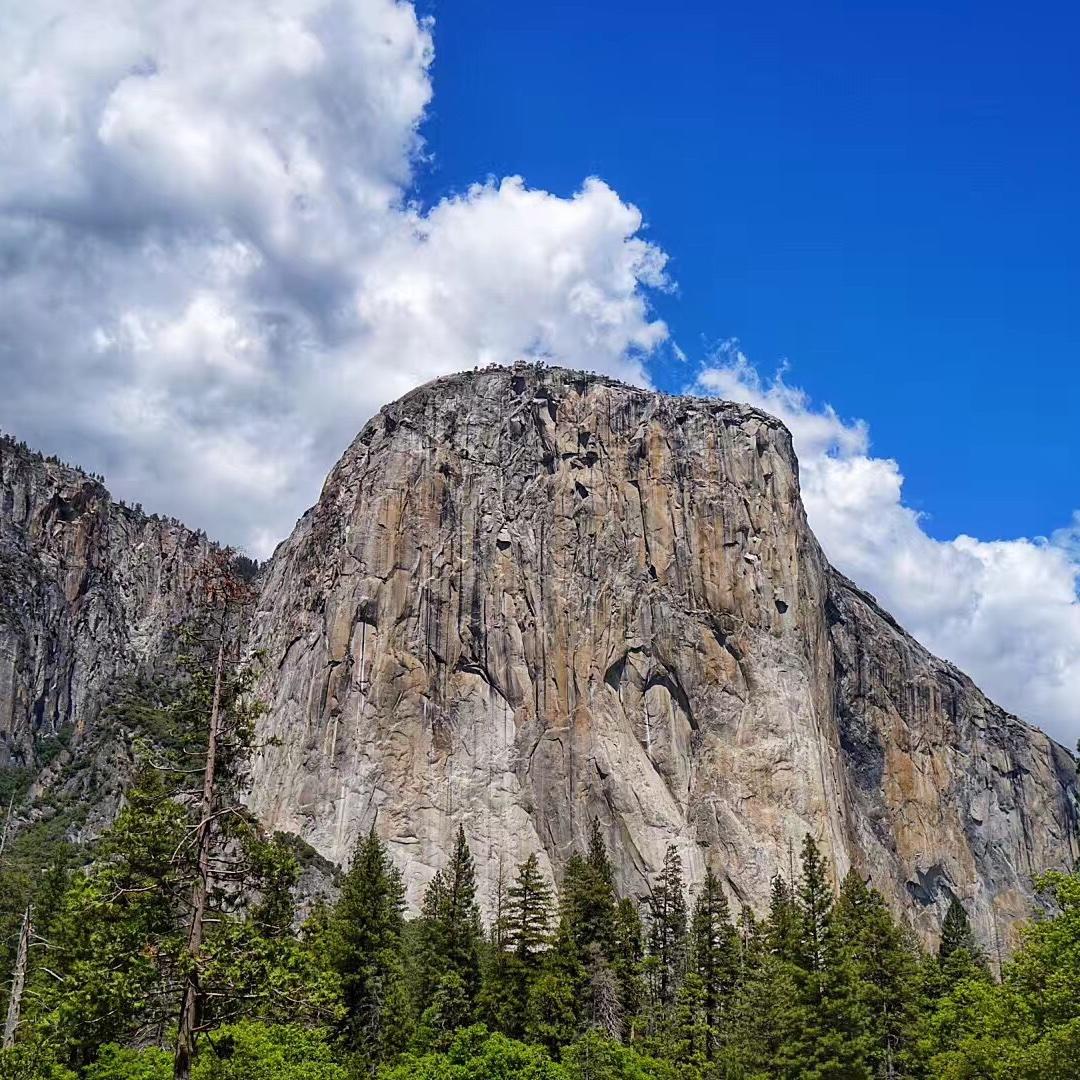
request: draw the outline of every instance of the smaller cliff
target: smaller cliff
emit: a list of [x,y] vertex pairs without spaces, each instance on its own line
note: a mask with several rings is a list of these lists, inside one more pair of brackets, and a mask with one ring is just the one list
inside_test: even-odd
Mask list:
[[50,457],[45,457],[4,436],[0,440],[0,768],[36,774],[61,745],[82,740],[116,681],[159,657],[175,629],[195,608],[197,573],[215,547],[201,532],[114,501],[99,479]]

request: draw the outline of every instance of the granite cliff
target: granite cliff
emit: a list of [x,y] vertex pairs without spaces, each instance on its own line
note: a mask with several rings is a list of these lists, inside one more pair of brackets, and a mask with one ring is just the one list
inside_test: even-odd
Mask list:
[[144,514],[140,509],[115,502],[99,479],[6,438],[0,440],[0,765],[32,762],[34,740],[54,736],[70,726],[77,738],[98,707],[111,680],[162,653],[166,637],[194,606],[195,575],[214,546],[207,538],[177,521]]
[[276,553],[264,577],[252,635],[267,657],[265,734],[274,738],[256,765],[253,803],[268,822],[301,835],[332,860],[345,860],[358,832],[375,825],[404,869],[412,902],[446,858],[460,822],[485,872],[484,895],[491,899],[500,852],[507,865],[535,851],[552,877],[597,818],[615,855],[622,888],[643,893],[669,842],[678,845],[693,883],[710,862],[737,898],[762,907],[771,881],[808,830],[821,840],[840,875],[853,865],[872,879],[927,939],[933,937],[951,893],[963,898],[987,943],[1032,909],[1032,875],[1080,856],[1075,764],[1065,749],[988,701],[965,676],[918,645],[867,595],[829,566],[806,523],[789,432],[776,419],[746,406],[716,400],[669,397],[580,373],[524,366],[458,375],[427,384],[387,407],[366,426],[330,474],[320,499]]
[[35,452],[9,438],[0,438],[0,766],[9,789],[22,796],[15,809],[16,825],[63,813],[73,832],[96,832],[114,813],[131,765],[129,747],[105,745],[95,724],[121,678],[152,669],[175,647],[175,631],[197,604],[196,578],[215,546],[204,536],[171,519],[159,518],[113,500],[98,478]]
[[[269,826],[298,834],[338,863],[372,823],[390,844],[415,903],[463,824],[484,875],[483,900],[490,903],[499,870],[535,851],[551,877],[596,819],[606,833],[623,889],[643,894],[669,843],[678,845],[693,884],[711,864],[737,898],[758,906],[807,830],[821,840],[839,874],[854,866],[869,876],[926,939],[933,939],[950,894],[963,898],[985,943],[1008,940],[1011,925],[1035,904],[1032,875],[1080,857],[1080,810],[1074,760],[1066,750],[987,700],[965,676],[918,645],[867,595],[829,566],[805,521],[789,433],[777,420],[748,407],[718,400],[668,397],[581,373],[525,366],[454,375],[417,389],[372,418],[331,472],[320,497],[265,568],[249,634],[263,657],[264,748],[255,763],[250,801]],[[183,526],[116,505],[97,480],[4,442],[0,453],[0,764],[33,766],[42,737],[72,731],[71,756],[115,677],[153,660],[193,605],[194,578],[213,545]]]

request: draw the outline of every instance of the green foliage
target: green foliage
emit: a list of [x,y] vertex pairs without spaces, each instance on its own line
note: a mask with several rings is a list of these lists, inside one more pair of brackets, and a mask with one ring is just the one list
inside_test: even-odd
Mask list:
[[[1040,879],[1040,886],[1048,892],[1057,913],[1034,921],[1024,929],[1019,949],[1003,969],[1001,982],[995,985],[980,968],[953,984],[923,1019],[921,1026],[921,1050],[929,1061],[931,1075],[942,1080],[1065,1080],[1076,1077],[1080,1051],[1080,870],[1071,874],[1051,873]],[[942,963],[947,964],[971,946],[963,940]]]
[[544,954],[540,973],[530,981],[527,993],[525,1029],[529,1040],[541,1044],[556,1056],[561,1046],[573,1040],[580,1030],[584,991],[586,986],[586,972],[581,953],[568,920],[565,915],[560,921],[552,942]]
[[[1075,1080],[1080,1052],[1080,873],[1047,875],[1048,915],[1028,924],[998,983],[991,978],[964,907],[951,904],[938,953],[926,956],[897,924],[882,895],[852,871],[835,891],[827,860],[808,836],[795,881],[773,880],[768,915],[760,920],[744,905],[734,923],[726,890],[711,869],[697,886],[690,912],[678,852],[671,847],[647,897],[620,896],[599,825],[594,822],[587,850],[566,862],[557,911],[538,858],[530,855],[500,892],[490,936],[485,938],[477,901],[476,868],[462,829],[448,864],[432,879],[417,918],[406,919],[402,877],[373,829],[359,840],[335,904],[318,904],[298,930],[293,905],[301,864],[318,858],[290,837],[264,835],[235,799],[251,717],[240,679],[230,685],[221,815],[212,852],[223,872],[210,889],[211,918],[196,962],[207,995],[192,1080],[716,1080]],[[8,957],[22,903],[32,899],[36,938],[18,1044],[0,1055],[0,1080],[169,1080],[179,991],[190,968],[187,940],[193,805],[178,786],[192,760],[199,767],[208,682],[197,672],[177,687],[156,686],[120,700],[112,716],[145,736],[144,761],[114,823],[90,851],[71,848],[32,828],[16,835],[0,870],[0,913]]]
[[[269,1025],[248,1021],[222,1027],[204,1048],[193,1068],[193,1080],[349,1080],[347,1069],[333,1058],[330,1044],[323,1030],[295,1025]],[[132,1049],[111,1044],[103,1047],[97,1061],[83,1071],[83,1080],[171,1080],[173,1073],[172,1054],[158,1048]]]
[[644,959],[643,928],[640,916],[632,899],[624,897],[619,900],[615,914],[615,946],[612,969],[618,988],[619,999],[623,1012],[622,1035],[632,1042],[637,1032],[637,1019],[645,1003],[646,989],[642,966]]
[[579,949],[584,953],[604,958],[608,962],[612,961],[615,950],[615,919],[617,900],[614,885],[614,871],[607,853],[598,821],[594,820],[591,829],[589,846],[585,858],[575,852],[568,861],[565,869],[561,893],[561,911],[567,921]]
[[419,1055],[407,1054],[392,1068],[381,1070],[378,1080],[566,1080],[566,1075],[542,1048],[517,1041],[499,1033],[490,1033],[481,1025],[460,1030],[445,1053]]
[[33,1033],[22,1038],[12,1049],[0,1050],[0,1080],[76,1080],[76,1074],[58,1062],[54,1050],[39,1033]]
[[604,1037],[595,1031],[590,1031],[562,1051],[563,1074],[567,1080],[696,1080],[696,1072],[685,1066],[644,1056],[615,1040]]
[[863,1018],[866,1040],[866,1059],[873,1075],[894,1075],[903,1059],[910,1058],[909,1048],[915,1016],[914,1001],[916,995],[917,953],[913,944],[894,922],[880,893],[868,886],[861,876],[853,870],[845,877],[833,915],[831,946],[847,958]]
[[695,975],[699,982],[706,1057],[711,1061],[720,1056],[721,1049],[728,1036],[728,1020],[738,979],[738,938],[731,921],[729,904],[720,882],[709,868],[695,905],[691,927],[692,952]]
[[40,966],[31,975],[41,1012],[39,1023],[65,1061],[77,1066],[92,1061],[103,1043],[143,1037],[174,1019],[177,1000],[168,990],[178,980],[183,944],[178,905],[180,871],[172,855],[185,840],[185,809],[169,797],[159,773],[150,770],[129,794],[128,804],[101,842],[93,864],[73,876],[52,927],[49,971]]
[[473,1018],[481,980],[481,956],[483,932],[476,896],[475,869],[463,829],[459,827],[454,853],[446,870],[436,873],[426,892],[420,916],[411,933],[410,979],[415,1010],[419,1015],[435,1005],[437,1011],[429,1019],[440,1017],[439,1024],[444,1025],[451,1012],[457,1019],[455,1027],[466,1026]]
[[535,854],[531,854],[518,868],[515,882],[509,887],[505,930],[502,936],[506,947],[512,950],[521,962],[527,966],[535,965],[548,940],[551,920],[551,891],[539,869],[539,863]]

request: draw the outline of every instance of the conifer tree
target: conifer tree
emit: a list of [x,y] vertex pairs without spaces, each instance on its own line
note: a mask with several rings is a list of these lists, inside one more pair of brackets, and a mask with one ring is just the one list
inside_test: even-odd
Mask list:
[[801,853],[801,874],[798,891],[799,941],[795,984],[798,992],[797,1003],[789,1016],[786,1036],[781,1044],[778,1061],[780,1074],[812,1080],[840,1077],[856,1080],[870,1076],[867,1064],[869,1042],[866,1009],[859,997],[854,963],[833,925],[833,893],[829,884],[828,864],[808,834]]
[[[480,988],[481,948],[483,934],[476,896],[475,868],[463,829],[459,826],[454,851],[447,867],[435,875],[426,891],[420,916],[415,929],[416,947],[413,965],[416,970],[413,981],[418,1013],[429,1007],[436,986],[448,975],[454,975],[459,983],[450,982],[455,995],[459,988],[470,1010]],[[452,991],[445,989],[444,997]]]
[[801,856],[801,876],[798,891],[798,911],[800,944],[797,958],[802,968],[812,974],[821,972],[824,966],[829,917],[833,902],[833,893],[827,877],[827,864],[811,836],[807,834],[804,840]]
[[618,985],[620,1002],[623,1016],[623,1033],[628,1042],[633,1042],[637,1034],[639,1014],[644,1004],[645,988],[641,967],[644,957],[643,931],[642,922],[636,905],[631,898],[621,898],[617,906],[615,917],[615,952],[612,970]]
[[765,936],[769,952],[778,959],[793,963],[798,959],[800,943],[800,920],[792,888],[781,875],[777,874],[772,881],[771,886],[769,916],[766,923]]
[[673,1002],[685,968],[687,940],[687,906],[683,880],[681,859],[675,845],[670,845],[667,850],[662,871],[650,897],[650,922],[649,951],[653,964],[654,997],[657,1004],[664,1006]]
[[989,976],[985,957],[977,942],[965,908],[954,895],[950,901],[942,927],[942,932],[939,945],[937,970],[929,973],[931,981],[930,993],[935,997],[943,995],[965,979]]
[[744,905],[738,921],[738,943],[739,953],[738,988],[730,1015],[730,1036],[724,1048],[723,1063],[728,1074],[737,1077],[769,1076],[786,1030],[784,1020],[794,1001],[795,989],[790,962],[773,954],[768,941],[774,936],[769,920],[759,923],[750,909]]
[[592,954],[610,961],[614,951],[615,911],[617,901],[614,885],[614,871],[607,853],[598,821],[593,819],[587,853],[584,857],[575,852],[568,861],[564,873],[561,909],[568,921],[576,942],[583,954]]
[[493,951],[482,992],[481,1011],[489,1024],[511,1036],[518,1037],[524,1033],[528,1020],[530,991],[538,973],[543,954],[549,944],[552,900],[551,891],[540,870],[537,855],[531,854],[517,869],[514,880],[505,891],[505,898],[500,905],[502,910],[492,931]]
[[506,944],[526,966],[535,966],[548,941],[551,919],[551,890],[540,871],[537,855],[531,854],[518,868],[516,878],[507,891],[507,906],[505,937]]
[[560,918],[572,936],[583,972],[581,1019],[585,1023],[615,1035],[620,1034],[624,1012],[613,967],[616,949],[616,913],[617,901],[614,885],[614,871],[607,853],[598,821],[593,820],[588,849],[585,857],[573,852],[566,865],[560,899]]
[[542,1044],[556,1056],[560,1047],[571,1043],[581,1031],[583,995],[587,980],[580,953],[570,926],[565,918],[561,918],[549,946],[544,952],[540,970],[529,982],[527,993],[525,1031],[529,1040]]
[[888,1078],[897,1077],[911,1037],[913,1014],[910,1003],[915,993],[916,962],[914,950],[891,916],[881,894],[867,884],[853,868],[844,879],[832,919],[832,931],[837,944],[852,959],[859,997],[866,1011],[870,1046],[870,1066],[875,1075]]
[[341,1044],[372,1067],[391,1058],[407,1042],[409,1013],[401,954],[403,928],[404,890],[400,873],[394,866],[385,847],[373,828],[358,842],[350,868],[342,880],[340,896],[330,918],[327,938],[330,964],[339,977],[344,1012],[338,1027]]
[[296,943],[288,932],[292,917],[291,888],[299,868],[279,840],[267,839],[240,801],[258,705],[249,695],[255,672],[229,658],[223,644],[234,632],[235,604],[211,613],[210,630],[199,620],[185,630],[179,669],[152,680],[132,680],[106,709],[101,722],[136,748],[137,771],[120,814],[95,847],[93,860],[73,876],[45,915],[48,963],[29,975],[34,1009],[60,1059],[82,1066],[109,1040],[162,1043],[180,1018],[172,1071],[181,1077],[190,1069],[200,1035],[246,1014],[269,1013],[286,998],[295,1012],[305,996],[288,972]]
[[695,973],[700,981],[705,1030],[705,1055],[710,1060],[715,1060],[725,1033],[726,1014],[731,1005],[737,982],[738,962],[738,946],[735,928],[731,925],[729,905],[721,884],[709,868],[695,904],[691,927],[692,952]]
[[938,954],[942,962],[947,961],[958,949],[964,949],[975,958],[981,954],[974,937],[966,910],[963,905],[956,897],[952,896],[943,922]]
[[594,944],[607,959],[612,959],[614,947],[615,914],[617,899],[614,882],[614,869],[611,863],[598,820],[594,819],[592,823],[586,861],[589,872],[590,891],[582,900],[578,913],[581,920],[588,928],[587,943]]

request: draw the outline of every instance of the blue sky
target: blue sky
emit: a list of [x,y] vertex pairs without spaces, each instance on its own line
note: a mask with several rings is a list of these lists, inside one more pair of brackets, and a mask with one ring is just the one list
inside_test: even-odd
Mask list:
[[1077,477],[1078,91],[1074,49],[1080,18],[1064,6],[809,4],[606,3],[370,0],[249,0],[187,5],[148,0],[42,0],[13,8],[0,33],[0,427],[107,477],[112,492],[266,558],[314,500],[328,470],[374,411],[420,383],[451,371],[536,357],[660,387],[750,400],[782,417],[793,433],[808,520],[831,562],[871,592],[924,644],[969,672],[995,700],[1072,744],[1080,733],[1080,496]]
[[[925,527],[936,537],[1046,535],[1063,525],[1080,499],[1080,256],[1080,66],[1074,60],[1080,17],[1071,5],[816,3],[715,4],[684,0],[530,4],[473,0],[424,6],[436,16],[435,102],[424,131],[434,162],[419,174],[419,192],[428,200],[487,175],[523,174],[531,184],[569,195],[587,174],[598,174],[645,213],[649,237],[669,254],[678,293],[652,298],[682,348],[694,359],[717,340],[734,336],[763,372],[787,359],[790,379],[844,415],[868,420],[875,453],[902,461],[907,502],[925,513]],[[686,374],[661,358],[650,367],[659,385],[679,389]]]

